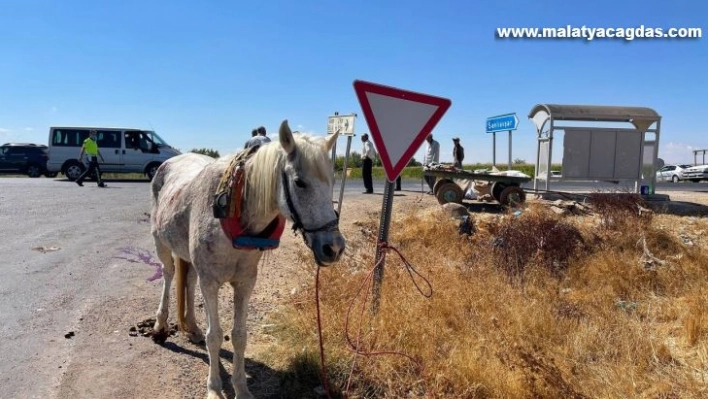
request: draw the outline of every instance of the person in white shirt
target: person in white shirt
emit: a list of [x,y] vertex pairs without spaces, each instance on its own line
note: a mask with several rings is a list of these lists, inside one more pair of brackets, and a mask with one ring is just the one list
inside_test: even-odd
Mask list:
[[[433,139],[433,135],[429,134],[426,139],[428,143],[425,162],[426,165],[429,165],[433,163],[439,163],[439,156],[440,150],[439,143]],[[433,188],[436,181],[436,176],[425,176],[425,179],[430,189],[429,194],[433,194]]]
[[373,162],[376,156],[376,152],[374,149],[373,144],[369,139],[368,133],[362,135],[361,139],[363,143],[362,154],[362,175],[364,183],[365,190],[364,194],[373,194],[373,185],[372,172]]

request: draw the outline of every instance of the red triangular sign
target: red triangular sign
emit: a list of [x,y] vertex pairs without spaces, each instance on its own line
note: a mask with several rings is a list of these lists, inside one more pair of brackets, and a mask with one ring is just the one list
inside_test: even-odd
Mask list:
[[382,162],[388,182],[394,182],[451,105],[451,100],[364,81],[356,80],[353,85],[372,137]]

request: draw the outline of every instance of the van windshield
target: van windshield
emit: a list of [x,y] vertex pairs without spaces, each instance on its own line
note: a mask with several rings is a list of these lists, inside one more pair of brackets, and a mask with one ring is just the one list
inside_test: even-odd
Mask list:
[[145,131],[149,136],[152,140],[158,147],[163,146],[168,146],[168,145],[158,134],[153,131]]

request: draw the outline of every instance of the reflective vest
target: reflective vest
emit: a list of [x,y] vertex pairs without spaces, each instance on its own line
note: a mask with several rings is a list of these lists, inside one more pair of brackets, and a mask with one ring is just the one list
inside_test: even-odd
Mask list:
[[93,156],[97,156],[98,154],[98,146],[96,142],[90,138],[88,138],[84,140],[83,145],[84,150],[88,155]]

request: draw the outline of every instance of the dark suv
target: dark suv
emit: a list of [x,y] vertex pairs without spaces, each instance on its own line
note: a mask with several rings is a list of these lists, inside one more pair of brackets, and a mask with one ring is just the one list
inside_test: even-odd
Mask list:
[[7,143],[0,146],[0,174],[26,174],[30,177],[39,177],[43,174],[48,177],[56,177],[57,173],[51,173],[47,171],[46,166],[48,158],[47,146],[28,143]]

